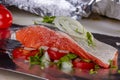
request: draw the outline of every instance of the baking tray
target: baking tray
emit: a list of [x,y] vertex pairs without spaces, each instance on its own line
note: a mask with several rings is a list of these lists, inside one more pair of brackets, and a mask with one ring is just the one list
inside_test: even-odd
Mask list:
[[[23,61],[16,60],[16,61],[11,59],[10,56],[11,54],[9,50],[7,51],[2,50],[1,48],[3,48],[3,47],[7,50],[9,47],[11,51],[14,47],[21,45],[17,42],[18,41],[7,39],[8,40],[4,39],[6,40],[0,40],[0,65],[0,69],[9,71],[22,74],[32,76],[37,78],[41,80],[48,80],[46,79],[51,80],[120,80],[120,73],[116,72],[120,69],[120,55],[118,57],[118,70],[114,69],[99,69],[96,74],[89,74],[89,70],[83,70],[81,71],[80,69],[76,69],[72,72],[67,73],[60,70],[54,67],[50,67],[43,70],[38,67],[40,66],[34,66],[33,68],[29,68],[29,64]],[[120,37],[115,37],[101,34],[93,33],[94,37],[99,40],[114,47],[118,49],[118,53],[120,54],[120,45],[119,46],[120,41]],[[13,24],[10,29],[11,31],[15,31],[23,27],[22,25]]]

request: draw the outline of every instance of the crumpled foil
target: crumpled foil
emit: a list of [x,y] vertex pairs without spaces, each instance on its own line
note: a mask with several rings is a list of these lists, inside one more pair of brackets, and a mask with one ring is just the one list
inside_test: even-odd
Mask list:
[[94,5],[92,10],[94,11],[92,12],[98,13],[98,14],[106,16],[112,18],[120,20],[120,0],[95,0],[97,1]]
[[15,6],[19,8],[20,9],[22,9],[38,15],[43,16],[68,16],[76,19],[80,19],[82,16],[87,17],[91,12],[91,8],[92,4],[96,1],[94,0],[2,0],[2,4],[4,4],[10,6]]

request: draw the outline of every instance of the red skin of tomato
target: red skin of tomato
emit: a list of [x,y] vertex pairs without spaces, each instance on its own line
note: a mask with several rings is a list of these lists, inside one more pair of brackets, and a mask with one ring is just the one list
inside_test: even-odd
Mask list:
[[25,58],[27,60],[29,60],[29,57],[34,56],[40,51],[37,50],[33,50],[28,53],[27,54]]
[[54,51],[50,49],[47,50],[49,57],[50,55],[50,59],[54,60],[58,60],[62,57],[66,55],[68,53],[61,53],[58,51]]
[[4,5],[0,4],[0,8],[6,8]]
[[23,53],[23,49],[21,48],[15,48],[12,52],[13,58],[16,59],[25,59],[25,55]]
[[10,28],[9,27],[11,26],[13,19],[11,12],[6,8],[5,7],[0,5],[0,29]]
[[29,51],[22,49],[24,48],[16,48],[12,51],[13,57],[14,59],[18,59],[29,60],[30,55],[31,56],[34,56],[40,51],[36,50]]
[[11,34],[10,35],[10,30],[8,29],[0,29],[0,39],[5,39],[9,38]]
[[75,61],[74,59],[73,63],[73,67],[83,69],[90,69],[88,70],[93,69],[95,68],[95,63],[90,62],[88,63],[89,62],[79,61]]

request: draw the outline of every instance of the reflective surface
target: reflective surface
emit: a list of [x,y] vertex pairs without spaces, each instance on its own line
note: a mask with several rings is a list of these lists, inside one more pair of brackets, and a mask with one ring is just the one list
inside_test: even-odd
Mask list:
[[[89,70],[85,70],[75,69],[74,71],[67,73],[64,72],[54,67],[50,67],[46,69],[42,70],[38,67],[40,66],[35,66],[31,68],[29,67],[29,63],[23,62],[25,61],[16,60],[12,60],[9,56],[8,54],[12,54],[10,53],[6,54],[4,51],[0,50],[0,67],[1,67],[0,69],[10,71],[12,74],[13,72],[22,74],[31,76],[41,79],[59,80],[90,80],[88,79],[95,80],[116,80],[120,79],[120,75],[117,71],[116,69],[99,69],[97,72],[97,74],[91,74],[90,75]],[[103,35],[93,33],[94,37],[101,41],[111,45],[115,47],[119,50],[119,54],[120,52],[120,45],[116,44],[117,43],[115,42],[120,43],[120,37],[115,37]],[[14,46],[18,45],[20,45],[15,42],[12,43],[15,43],[15,45],[8,44],[6,43],[11,42],[13,41],[12,40],[8,40],[5,44],[1,45],[0,46],[3,46],[7,44],[7,45],[8,46],[12,46],[14,49]],[[16,25],[12,25],[11,30],[16,30],[20,28],[21,27],[23,26]],[[120,70],[120,63],[118,62],[118,66]],[[118,61],[119,61],[120,61],[120,57],[119,55]],[[8,49],[9,51],[9,47],[7,47],[7,51]],[[5,40],[1,41],[1,42],[5,42],[3,41]],[[36,78],[35,80],[37,80]]]

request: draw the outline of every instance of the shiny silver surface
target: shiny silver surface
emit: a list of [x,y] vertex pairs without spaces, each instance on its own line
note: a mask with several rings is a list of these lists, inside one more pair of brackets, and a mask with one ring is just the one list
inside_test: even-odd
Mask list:
[[2,3],[9,6],[15,6],[19,8],[20,9],[24,9],[22,10],[28,11],[35,14],[42,16],[68,16],[72,17],[76,19],[80,19],[83,16],[87,17],[91,12],[92,4],[96,1],[94,0],[45,0],[47,1],[41,0],[14,0],[16,1],[10,0],[3,0],[3,2]]
[[[115,42],[120,43],[118,38],[116,38],[117,36],[120,37],[120,32],[119,21],[114,20],[106,18],[100,17],[98,18],[97,16],[97,20],[91,19],[84,19],[80,21],[88,30],[93,32],[95,33],[104,34],[100,36],[99,34],[98,38],[99,38],[106,42],[109,42],[107,41],[111,40],[109,44],[117,45],[116,44],[117,43]],[[78,76],[87,77],[92,80],[120,80],[120,74],[116,74],[116,71],[115,72],[115,74],[109,74],[109,70],[107,69],[100,70],[98,74],[94,75],[89,75],[91,74],[87,73],[89,71],[83,71],[82,74],[80,70],[76,70],[75,76],[73,73],[72,73],[68,75],[63,74],[63,75],[61,74],[62,72],[58,70],[52,69],[52,67],[49,71],[49,69],[46,69],[47,72],[42,74],[41,76],[45,77],[46,73],[49,73],[51,76],[54,76],[54,71],[56,75],[57,74],[60,74],[54,77],[60,77],[65,80],[86,80],[84,79],[80,79],[80,77]],[[24,67],[23,70],[16,71],[16,70],[11,69],[1,68],[3,70],[0,70],[0,79],[3,80],[41,80],[40,77],[34,75],[29,73],[25,73],[24,70],[25,72]],[[36,16],[31,15],[33,14],[28,14],[28,12],[26,12],[19,10],[18,11],[13,8],[12,11],[14,14],[14,23],[16,23],[20,25],[27,25],[25,24],[29,25],[34,23],[32,22],[37,19],[38,20],[40,20],[40,17]],[[113,38],[114,37],[109,37],[103,36],[103,35],[107,34],[105,35],[116,36]],[[119,49],[120,49],[120,47],[118,46],[115,47]],[[5,61],[7,60],[4,57],[3,61]],[[19,66],[19,68],[21,68],[24,66],[20,65],[22,66]],[[120,62],[120,57],[118,59]],[[50,80],[54,80],[54,79],[50,79]],[[1,63],[0,61],[0,64],[3,64]],[[26,65],[23,63],[22,63],[22,64]],[[72,75],[74,75],[72,77],[71,75]],[[55,80],[59,80],[57,79],[55,79]],[[114,71],[112,72],[113,73],[114,73]],[[7,62],[9,62],[8,60]],[[17,61],[16,63],[18,63]],[[2,61],[2,60],[0,60],[1,61]],[[10,65],[9,66],[10,68]],[[7,71],[8,70],[10,71]],[[60,73],[57,73],[58,72]]]
[[[12,72],[23,74],[29,76],[31,76],[37,78],[41,80],[47,80],[45,79],[52,80],[109,80],[107,79],[113,80],[120,79],[120,76],[117,75],[120,75],[118,72],[117,74],[117,69],[99,69],[96,74],[91,74],[90,75],[89,70],[79,69],[74,69],[73,71],[69,72],[62,71],[59,69],[55,67],[54,66],[43,69],[42,68],[41,70],[39,65],[36,65],[32,67],[31,68],[29,63],[19,59],[13,59],[10,57],[4,52],[0,52],[0,67],[1,67],[0,69]],[[95,33],[93,34],[95,38],[101,41],[111,45],[117,48],[120,53],[120,46],[118,45],[114,45],[115,43],[120,41],[120,37],[106,36],[108,35],[95,34]],[[13,24],[11,28],[11,30],[15,30],[13,29],[15,28],[19,29],[23,27],[20,25],[15,25]],[[120,63],[118,63],[118,66],[120,70]],[[118,60],[120,60],[120,57],[118,57]],[[107,40],[109,39],[110,41]]]

